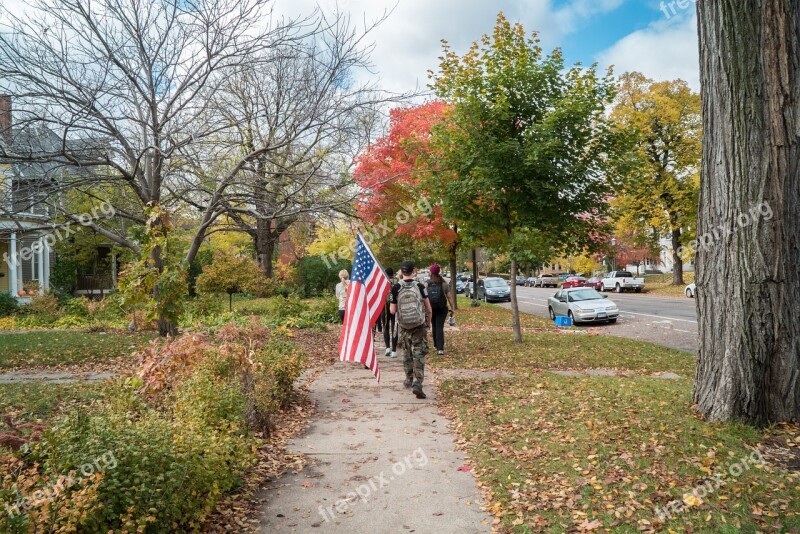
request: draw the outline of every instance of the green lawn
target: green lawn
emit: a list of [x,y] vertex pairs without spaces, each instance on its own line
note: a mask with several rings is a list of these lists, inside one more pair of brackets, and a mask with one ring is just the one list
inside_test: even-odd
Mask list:
[[587,369],[606,368],[645,374],[660,372],[673,372],[688,378],[694,375],[694,358],[692,354],[648,343],[622,338],[593,334],[544,332],[524,333],[522,345],[513,343],[513,333],[505,331],[466,331],[446,335],[447,358],[433,360],[432,365],[447,367],[465,367],[469,368],[525,370],[534,369]]
[[[507,370],[511,375],[490,379],[453,379],[442,382],[440,403],[452,418],[479,482],[489,499],[489,508],[501,532],[551,532],[609,530],[615,532],[796,532],[800,527],[800,473],[769,464],[759,464],[761,446],[779,436],[800,446],[800,427],[792,425],[764,432],[746,426],[707,424],[693,411],[691,395],[694,358],[690,354],[632,340],[583,334],[525,333],[523,345],[515,345],[509,332],[466,331],[449,335],[447,358],[431,358],[431,366]],[[613,368],[633,371],[634,376],[622,378],[555,375],[546,369],[582,369]],[[671,371],[684,378],[668,380],[645,376],[656,371]],[[706,495],[706,484],[712,474],[724,483]],[[675,500],[670,517],[659,511]]]
[[[472,301],[462,296],[458,296],[457,304],[459,308],[456,312],[456,318],[457,326],[462,327],[488,327],[511,328],[512,324],[511,315],[508,310],[500,306],[488,303],[480,302],[480,306],[476,307],[470,307]],[[546,319],[528,314],[522,313],[520,315],[521,326],[524,328],[553,328],[552,322]]]
[[[0,384],[0,414],[12,416],[15,421],[34,422],[44,422],[59,414],[63,413],[80,405],[84,405],[103,396],[103,384],[95,382],[69,384],[45,384],[41,383],[21,384]],[[4,426],[5,422],[0,422],[0,429]]]
[[154,337],[154,333],[117,334],[89,333],[81,331],[35,331],[23,333],[0,334],[0,369],[19,367],[46,367],[106,362],[122,357],[128,356]]

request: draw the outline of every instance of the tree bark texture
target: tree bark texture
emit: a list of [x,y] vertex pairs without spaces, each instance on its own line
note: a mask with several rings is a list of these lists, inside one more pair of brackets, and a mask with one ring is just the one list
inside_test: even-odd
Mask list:
[[775,421],[800,420],[800,11],[797,0],[702,0],[698,3],[704,131],[700,202],[697,235],[702,236],[697,255],[697,300],[700,340],[694,399],[701,413],[713,421],[740,421],[761,426]]

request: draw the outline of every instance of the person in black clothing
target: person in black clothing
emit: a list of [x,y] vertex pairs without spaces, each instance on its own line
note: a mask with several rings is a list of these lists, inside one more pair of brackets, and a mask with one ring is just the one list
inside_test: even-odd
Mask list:
[[441,270],[439,265],[434,263],[430,268],[430,280],[427,287],[428,291],[428,297],[431,304],[432,312],[432,332],[434,346],[439,356],[444,354],[444,324],[448,316],[452,316],[455,307],[453,303],[449,285],[440,275]]
[[[397,358],[397,351],[398,337],[396,325],[396,319],[395,314],[391,313],[389,300],[388,298],[380,319],[386,349],[385,356],[393,358]],[[390,281],[393,281],[394,273],[393,268],[387,268],[385,272]]]

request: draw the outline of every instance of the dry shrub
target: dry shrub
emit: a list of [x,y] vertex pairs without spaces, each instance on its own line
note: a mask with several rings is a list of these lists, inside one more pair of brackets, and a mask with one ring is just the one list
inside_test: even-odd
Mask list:
[[158,339],[151,341],[144,350],[135,354],[139,359],[140,363],[138,377],[143,381],[143,392],[150,396],[157,396],[166,391],[170,390],[178,383],[189,376],[199,363],[203,361],[207,352],[215,348],[206,335],[197,333],[166,340]]

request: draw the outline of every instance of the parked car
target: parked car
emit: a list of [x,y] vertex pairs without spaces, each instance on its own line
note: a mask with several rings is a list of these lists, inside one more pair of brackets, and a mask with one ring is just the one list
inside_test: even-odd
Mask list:
[[602,289],[602,277],[591,277],[585,283],[584,287],[589,287],[598,291]]
[[483,300],[487,302],[498,301],[498,302],[511,300],[510,293],[510,288],[505,279],[493,277],[478,280],[476,288],[476,296],[478,300]]
[[456,277],[457,280],[465,283],[469,281],[469,276],[468,276],[465,274],[458,274]]
[[584,287],[586,282],[585,277],[581,276],[571,276],[562,282],[561,288]]
[[601,322],[616,323],[619,315],[619,307],[606,296],[591,288],[579,287],[558,290],[553,296],[548,298],[548,309],[551,320],[554,320],[556,316],[566,316],[572,318],[574,324],[593,322]]
[[638,293],[642,291],[645,282],[643,278],[634,277],[629,271],[612,271],[607,276],[602,279],[602,291],[606,291],[613,290],[618,293],[625,291],[634,291]]
[[685,289],[685,293],[686,297],[691,298],[695,298],[696,294],[696,284],[694,283],[690,283],[692,284],[687,285]]
[[559,280],[559,283],[563,283],[565,280],[571,276],[574,276],[570,273],[561,273],[557,275]]
[[526,279],[524,276],[518,276],[520,275],[516,276],[516,285],[520,286],[525,285]]
[[461,294],[465,292],[466,284],[466,283],[458,279],[455,283],[456,292],[457,294]]
[[474,285],[473,282],[465,282],[464,296],[468,298],[472,298]]
[[523,284],[527,287],[536,287],[534,286],[536,279],[536,277],[530,277],[525,280],[525,284]]
[[551,274],[541,274],[536,280],[534,287],[558,287],[559,279],[555,275]]

